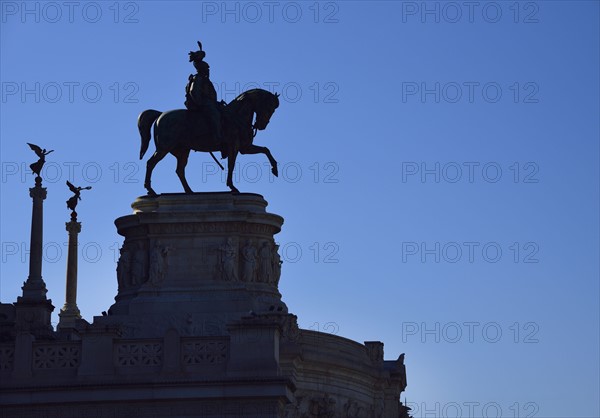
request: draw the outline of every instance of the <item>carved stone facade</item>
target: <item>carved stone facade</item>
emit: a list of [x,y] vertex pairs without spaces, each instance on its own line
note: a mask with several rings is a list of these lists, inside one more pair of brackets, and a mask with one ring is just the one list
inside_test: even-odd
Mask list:
[[398,400],[407,385],[403,355],[395,361],[384,361],[382,342],[359,343],[335,335],[300,329],[296,318],[282,302],[278,287],[282,264],[274,238],[284,221],[281,217],[266,212],[266,203],[261,196],[251,194],[207,193],[190,195],[163,195],[153,198],[143,197],[133,202],[134,213],[116,220],[118,232],[125,237],[117,267],[118,294],[106,315],[94,317],[91,323],[80,319],[76,327],[57,331],[49,337],[36,337],[20,324],[13,304],[2,304],[0,327],[0,417],[95,417],[322,418],[404,418],[408,416]]

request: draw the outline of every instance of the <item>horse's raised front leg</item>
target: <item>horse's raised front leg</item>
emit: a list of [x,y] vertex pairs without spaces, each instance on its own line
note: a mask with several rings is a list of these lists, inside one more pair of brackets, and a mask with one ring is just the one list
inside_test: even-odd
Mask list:
[[177,159],[176,173],[180,180],[186,193],[191,194],[193,192],[188,183],[185,177],[185,168],[187,164],[190,151],[189,149],[178,149],[171,152]]
[[151,178],[152,172],[157,163],[165,157],[168,152],[161,150],[156,150],[152,156],[147,162],[146,172],[144,186],[150,196],[157,196],[156,192],[151,188]]
[[253,144],[250,145],[239,150],[241,154],[256,154],[261,153],[266,155],[271,165],[272,169],[272,174],[277,177],[278,175],[277,163],[270,151],[267,147],[258,146]]
[[228,163],[227,186],[231,188],[232,193],[236,194],[240,193],[239,191],[233,184],[232,177],[233,179],[233,173],[237,156],[237,152],[231,152],[228,156]]

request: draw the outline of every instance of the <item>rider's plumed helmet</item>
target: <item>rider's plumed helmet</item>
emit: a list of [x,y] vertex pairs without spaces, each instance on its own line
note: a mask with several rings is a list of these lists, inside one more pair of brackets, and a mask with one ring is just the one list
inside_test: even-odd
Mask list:
[[199,51],[190,51],[189,54],[189,62],[194,62],[201,61],[205,58],[206,54],[202,49],[202,44],[198,40]]

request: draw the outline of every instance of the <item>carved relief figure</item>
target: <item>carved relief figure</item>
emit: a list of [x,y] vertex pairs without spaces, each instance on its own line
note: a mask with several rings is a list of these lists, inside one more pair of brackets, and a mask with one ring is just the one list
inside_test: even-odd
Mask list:
[[172,248],[168,246],[161,246],[159,240],[152,250],[150,256],[150,280],[152,284],[157,284],[161,283],[166,275],[168,265],[168,261],[167,257]]
[[148,258],[147,251],[144,251],[142,243],[138,243],[138,245],[134,253],[131,272],[131,285],[137,285],[143,283],[145,280],[147,272],[147,266]]
[[257,266],[257,251],[254,245],[252,245],[251,241],[248,239],[242,251],[243,265],[243,269],[242,280],[246,282],[254,282]]
[[332,398],[327,395],[326,396],[311,398],[308,413],[308,417],[321,418],[334,418],[336,413],[336,401]]
[[354,400],[349,399],[344,406],[344,417],[349,418],[361,418],[366,417],[366,410],[362,407]]
[[128,280],[131,270],[131,253],[127,248],[123,246],[120,250],[120,256],[117,265],[117,272],[118,288],[119,290],[127,286]]
[[260,274],[259,281],[267,283],[271,282],[273,276],[272,263],[271,247],[269,242],[265,241],[262,246],[259,253],[260,257]]
[[275,244],[275,246],[272,252],[272,261],[273,281],[273,285],[274,283],[277,287],[279,282],[281,273],[281,266],[283,263],[278,253],[279,247],[279,245]]
[[223,279],[227,281],[237,280],[236,267],[237,258],[237,254],[236,249],[233,244],[232,238],[228,238],[226,244],[222,245],[219,249],[221,253],[221,271]]

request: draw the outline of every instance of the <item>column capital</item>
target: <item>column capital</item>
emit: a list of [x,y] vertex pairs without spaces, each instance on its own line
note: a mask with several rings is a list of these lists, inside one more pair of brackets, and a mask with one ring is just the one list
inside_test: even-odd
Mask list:
[[66,230],[70,233],[68,234],[76,233],[80,233],[81,231],[81,222],[74,221],[72,220],[73,221],[67,222],[65,223],[66,227]]
[[47,196],[47,189],[39,184],[36,184],[36,186],[32,188],[29,189],[30,193],[30,197],[34,198],[34,199],[38,198],[39,199],[45,200]]

